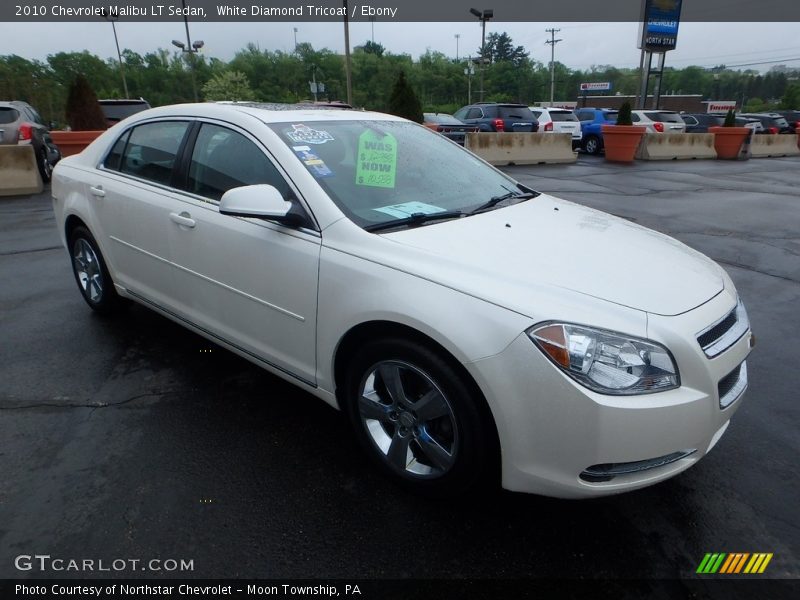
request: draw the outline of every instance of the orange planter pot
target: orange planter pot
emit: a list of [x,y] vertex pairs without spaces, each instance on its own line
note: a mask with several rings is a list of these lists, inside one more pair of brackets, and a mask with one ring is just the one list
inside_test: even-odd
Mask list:
[[738,158],[742,145],[749,134],[751,130],[745,127],[731,127],[713,126],[708,128],[708,132],[714,134],[714,145],[719,159],[733,160]]
[[70,156],[79,153],[104,132],[104,130],[91,130],[87,131],[51,131],[50,134],[53,141],[59,148],[64,157]]
[[633,162],[635,154],[643,136],[646,131],[646,127],[636,126],[614,125],[602,125],[603,141],[603,145],[605,149],[605,156],[606,160],[616,162]]

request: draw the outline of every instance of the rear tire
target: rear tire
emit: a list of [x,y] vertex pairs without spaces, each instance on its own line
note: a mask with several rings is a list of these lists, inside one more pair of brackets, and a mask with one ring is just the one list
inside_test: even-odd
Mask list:
[[109,314],[118,309],[121,303],[103,257],[95,239],[86,227],[78,226],[70,233],[68,245],[72,262],[73,273],[82,296],[88,305],[95,311],[101,314]]
[[495,439],[491,432],[492,423],[484,400],[452,365],[439,354],[416,342],[400,338],[378,340],[366,343],[351,360],[344,386],[344,406],[360,446],[380,469],[401,485],[415,492],[434,497],[447,497],[475,488],[482,483],[491,485],[490,477],[495,458]]
[[39,155],[37,159],[37,165],[43,182],[46,183],[50,182],[52,177],[53,165],[49,161],[47,154],[47,149],[43,146],[39,151]]

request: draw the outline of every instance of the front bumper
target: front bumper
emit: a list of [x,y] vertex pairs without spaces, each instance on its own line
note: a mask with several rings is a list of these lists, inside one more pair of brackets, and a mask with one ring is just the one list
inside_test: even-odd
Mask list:
[[501,354],[465,365],[485,392],[495,418],[502,447],[502,483],[506,489],[566,498],[596,497],[641,488],[666,479],[690,467],[708,453],[720,439],[741,402],[746,385],[740,385],[735,399],[725,409],[720,408],[719,384],[737,370],[749,354],[752,334],[749,330],[728,349],[713,359],[707,358],[697,342],[696,333],[736,306],[731,294],[723,293],[697,309],[675,317],[648,316],[648,337],[667,346],[673,352],[681,375],[681,387],[669,391],[637,396],[614,396],[598,394],[583,387],[565,375],[542,354],[524,332]]

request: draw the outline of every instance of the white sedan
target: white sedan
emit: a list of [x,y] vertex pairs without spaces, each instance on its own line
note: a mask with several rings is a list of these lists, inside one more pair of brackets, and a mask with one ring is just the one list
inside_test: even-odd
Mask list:
[[731,280],[717,264],[673,239],[612,216],[533,191],[426,128],[386,114],[246,104],[204,104],[163,107],[139,113],[108,130],[81,154],[64,160],[56,167],[52,192],[57,224],[83,298],[95,312],[110,313],[126,298],[142,304],[259,365],[347,413],[359,443],[379,467],[403,484],[433,496],[500,482],[507,489],[568,498],[593,497],[649,486],[683,471],[708,453],[723,435],[748,383],[745,360],[753,343],[748,318]]

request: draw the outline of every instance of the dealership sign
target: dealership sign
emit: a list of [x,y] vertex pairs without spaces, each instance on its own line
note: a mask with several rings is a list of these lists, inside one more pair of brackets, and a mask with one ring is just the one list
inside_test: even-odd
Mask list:
[[682,0],[644,0],[644,8],[642,32],[640,47],[651,52],[664,52],[675,49],[676,45],[682,5]]
[[586,82],[584,83],[580,83],[580,89],[582,92],[597,91],[610,91],[612,86],[610,82]]
[[707,103],[707,113],[726,113],[730,110],[736,110],[737,105],[736,101],[715,101]]

